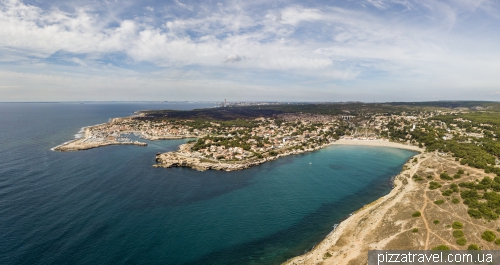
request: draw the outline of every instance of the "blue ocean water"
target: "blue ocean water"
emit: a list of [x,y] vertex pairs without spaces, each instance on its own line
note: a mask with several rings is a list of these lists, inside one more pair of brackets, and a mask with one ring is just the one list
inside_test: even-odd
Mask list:
[[212,106],[208,104],[141,104],[0,103],[0,236],[0,264],[278,264],[310,249],[352,212],[389,192],[392,186],[390,179],[398,173],[405,161],[415,154],[411,151],[378,147],[334,146],[311,153],[286,157],[246,170],[234,172],[200,172],[184,168],[163,169],[153,168],[155,153],[174,150],[186,140],[148,141],[148,147],[130,146],[112,146],[77,152],[62,153],[50,151],[52,147],[69,140],[84,126],[107,122],[109,118],[127,116],[139,109],[187,109]]

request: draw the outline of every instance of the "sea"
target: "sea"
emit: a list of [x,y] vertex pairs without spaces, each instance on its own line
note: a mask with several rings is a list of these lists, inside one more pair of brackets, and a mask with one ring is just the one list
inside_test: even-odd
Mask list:
[[0,103],[0,264],[240,264],[278,264],[310,250],[332,231],[338,224],[359,208],[389,193],[392,188],[392,180],[401,170],[404,163],[416,153],[412,151],[385,147],[351,146],[331,146],[315,152],[285,157],[245,170],[233,172],[206,171],[201,172],[186,168],[153,168],[156,153],[176,150],[185,140],[146,141],[149,146],[110,146],[75,152],[62,152],[50,151],[53,147],[79,136],[82,127],[108,122],[112,118],[133,115],[135,111],[151,109],[173,109],[182,110],[213,107],[210,103],[142,103]]

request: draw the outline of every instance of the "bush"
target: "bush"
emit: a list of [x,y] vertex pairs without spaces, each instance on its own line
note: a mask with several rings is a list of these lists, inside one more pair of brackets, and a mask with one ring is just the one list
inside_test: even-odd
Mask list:
[[481,236],[481,238],[485,240],[485,241],[492,242],[495,240],[496,236],[494,232],[489,230],[485,231]]
[[463,238],[459,238],[456,242],[458,245],[463,246],[467,243],[467,240],[466,239],[462,237]]
[[469,209],[467,212],[471,217],[477,219],[481,219],[482,215],[480,211],[476,209]]
[[440,174],[440,178],[444,180],[452,180],[454,179],[445,172],[444,172]]
[[453,198],[452,201],[452,203],[457,204],[461,201],[457,198]]
[[429,184],[429,188],[430,190],[434,190],[443,186],[437,182],[431,181]]
[[479,245],[473,244],[472,244],[468,246],[467,250],[479,250],[481,249],[477,246]]
[[500,245],[500,238],[499,238],[494,241],[496,245]]
[[432,222],[436,225],[440,223],[440,221],[439,220],[435,220]]
[[431,249],[434,250],[450,250],[450,248],[446,245],[439,245],[437,246]]
[[455,179],[457,179],[461,178],[461,175],[460,174],[456,174],[452,177]]
[[414,174],[412,178],[416,181],[421,181],[424,179],[416,174]]
[[459,238],[460,238],[464,236],[464,234],[462,230],[454,230],[452,234],[454,236],[452,237]]
[[461,222],[455,221],[452,225],[453,229],[461,229],[463,228],[463,224]]
[[446,201],[442,200],[437,200],[433,202],[437,205],[440,205],[444,203]]
[[413,228],[412,231],[414,233],[418,232],[418,228]]
[[443,191],[442,194],[444,196],[449,196],[454,192],[450,189]]
[[421,215],[422,214],[418,211],[417,211],[413,213],[412,216],[413,217],[420,217]]
[[427,178],[428,179],[433,179],[433,176],[432,175],[428,175]]
[[457,173],[458,174],[464,174],[465,173],[463,169],[459,169]]

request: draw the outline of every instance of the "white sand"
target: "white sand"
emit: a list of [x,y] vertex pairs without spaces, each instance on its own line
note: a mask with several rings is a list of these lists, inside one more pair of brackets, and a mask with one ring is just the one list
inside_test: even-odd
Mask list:
[[379,146],[396,148],[405,149],[421,152],[425,151],[424,150],[423,148],[419,148],[418,146],[408,145],[399,143],[391,142],[387,140],[383,140],[379,139],[377,140],[347,140],[341,139],[331,144],[334,145],[354,145],[375,146]]

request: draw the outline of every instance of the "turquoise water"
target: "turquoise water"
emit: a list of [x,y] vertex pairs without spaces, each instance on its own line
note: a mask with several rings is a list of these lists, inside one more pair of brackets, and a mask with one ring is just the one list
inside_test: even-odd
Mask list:
[[104,122],[113,117],[126,116],[139,109],[175,108],[182,109],[205,107],[210,105],[174,104],[0,104],[1,144],[0,151],[0,264],[278,264],[313,247],[332,230],[333,226],[364,205],[388,193],[391,188],[390,178],[397,174],[406,160],[416,153],[411,151],[378,147],[334,146],[311,153],[286,157],[246,170],[234,172],[200,172],[185,168],[159,169],[151,167],[154,162],[156,152],[174,150],[185,140],[154,141],[146,147],[130,146],[113,146],[72,153],[51,152],[50,148],[72,138],[81,127]]

